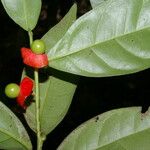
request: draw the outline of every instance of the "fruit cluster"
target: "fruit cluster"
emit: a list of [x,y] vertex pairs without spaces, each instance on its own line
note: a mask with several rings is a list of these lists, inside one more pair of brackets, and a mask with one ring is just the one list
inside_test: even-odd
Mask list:
[[25,64],[34,68],[42,68],[48,65],[48,58],[46,54],[44,54],[45,50],[45,45],[43,41],[41,40],[37,40],[33,41],[33,42],[31,46],[31,50],[30,48],[21,48],[21,53],[23,60],[24,64]]
[[[41,40],[37,40],[33,41],[33,42],[31,46],[31,50],[30,48],[21,48],[21,53],[23,60],[24,64],[25,64],[31,67],[36,68],[42,68],[48,65],[48,58],[46,54],[45,53],[45,45],[43,41]],[[16,98],[16,100],[19,106],[23,108],[25,110],[27,108],[26,101],[31,95],[33,90],[33,84],[34,86],[33,80],[28,77],[24,77],[20,84],[21,85],[14,84],[16,83],[11,83],[6,86],[5,91],[6,96],[10,98]]]
[[27,108],[26,101],[28,97],[32,94],[33,88],[33,80],[27,77],[26,77],[21,81],[20,85],[14,84],[16,83],[11,83],[6,86],[5,91],[6,96],[8,96],[10,98],[16,98],[16,100],[19,106],[23,108],[24,109],[26,109]]

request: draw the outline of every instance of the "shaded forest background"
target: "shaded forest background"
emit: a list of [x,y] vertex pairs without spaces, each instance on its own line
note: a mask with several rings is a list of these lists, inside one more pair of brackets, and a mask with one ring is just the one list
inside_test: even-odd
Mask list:
[[[118,108],[136,106],[143,106],[143,112],[147,110],[147,109],[150,104],[150,69],[137,73],[129,75],[113,77],[105,78],[93,78],[81,77],[69,111],[64,119],[53,132],[48,135],[47,140],[44,145],[44,149],[48,149],[48,147],[55,150],[65,137],[74,129],[83,122],[93,117],[106,111]],[[15,82],[19,83],[23,67],[22,61],[20,55],[20,47],[24,46],[28,46],[28,40],[27,33],[24,31],[9,18],[0,3],[0,67],[0,100],[4,102],[8,106],[22,119],[22,114],[18,113],[16,109],[16,104],[6,98],[3,91],[6,85],[11,82]],[[37,26],[34,32],[34,38],[40,38],[52,27],[62,19],[62,18],[68,11],[75,1],[78,6],[78,17],[79,17],[91,9],[90,4],[88,0],[43,0],[43,4],[41,13],[39,21]],[[35,142],[35,136],[30,129],[28,129],[32,134],[31,138],[34,145]],[[26,127],[24,120],[22,120]]]

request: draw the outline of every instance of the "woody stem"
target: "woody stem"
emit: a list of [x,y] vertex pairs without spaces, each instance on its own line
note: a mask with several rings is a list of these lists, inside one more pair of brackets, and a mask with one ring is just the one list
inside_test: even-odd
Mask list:
[[[41,130],[40,119],[40,99],[39,84],[39,76],[38,69],[34,69],[34,73],[35,87],[35,95],[36,111],[36,118],[37,134],[37,150],[42,150],[43,141],[44,141],[41,134]],[[30,45],[30,47],[33,41],[33,35],[32,31],[29,31],[28,33],[29,35]]]
[[39,91],[39,80],[38,73],[38,69],[36,69],[34,70],[35,84],[35,91],[36,95],[35,93],[36,103],[36,115],[37,129],[37,150],[42,150],[43,141],[41,135],[40,120],[40,106]]

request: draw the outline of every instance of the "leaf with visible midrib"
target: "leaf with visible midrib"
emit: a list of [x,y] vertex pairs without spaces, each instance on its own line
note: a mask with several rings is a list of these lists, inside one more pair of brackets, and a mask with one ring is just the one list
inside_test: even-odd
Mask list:
[[127,74],[143,70],[150,67],[150,46],[149,42],[150,32],[150,0],[145,1],[141,0],[108,0],[92,10],[81,17],[71,26],[63,37],[54,47],[50,49],[48,53],[49,61],[49,65],[54,68],[60,70],[71,73],[86,76],[96,76],[100,77],[107,76],[111,76]]
[[32,30],[34,29],[36,25],[40,14],[41,6],[41,0],[1,0],[4,7],[7,13],[11,18],[13,20],[20,26],[25,30],[27,31]]
[[0,149],[11,150],[32,150],[32,146],[30,140],[26,131],[22,124],[19,120],[5,105],[0,102]]
[[150,146],[150,141],[149,143],[150,135],[150,113],[146,112],[145,114],[141,114],[141,108],[137,107],[132,107],[134,108],[126,108],[113,110],[100,115],[86,122],[80,126],[69,135],[62,143],[58,148],[58,150],[149,150]]
[[[41,129],[42,135],[46,135],[49,133],[59,124],[66,114],[68,110],[72,100],[76,87],[76,85],[52,76],[48,76],[50,77],[45,81],[46,82],[40,83],[40,119]],[[28,107],[26,113],[25,112],[25,117],[30,127],[36,132],[36,128],[35,109],[35,103],[32,103],[31,106]]]

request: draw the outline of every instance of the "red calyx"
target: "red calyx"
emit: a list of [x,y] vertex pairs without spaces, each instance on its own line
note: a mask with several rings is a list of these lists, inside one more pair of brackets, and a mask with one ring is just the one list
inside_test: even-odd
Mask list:
[[23,48],[25,47],[21,48],[21,53],[23,60],[23,61],[25,64],[34,68],[42,68],[48,65],[48,58],[46,54],[37,54],[33,53],[31,49],[27,48]]
[[28,108],[27,107],[26,103],[25,103],[27,98],[32,94],[33,86],[33,82],[30,78],[26,77],[21,81],[20,86],[20,92],[18,98],[17,96],[17,101],[18,105],[22,107],[24,109]]

